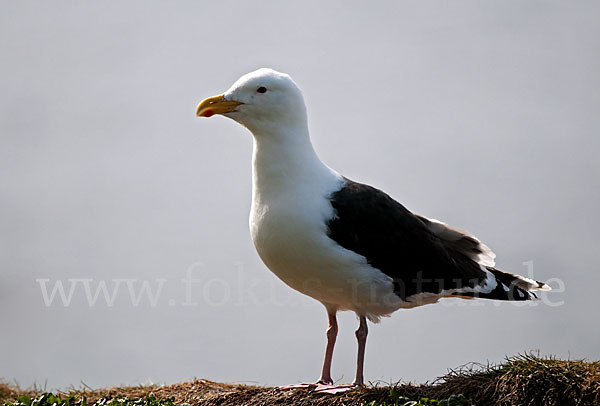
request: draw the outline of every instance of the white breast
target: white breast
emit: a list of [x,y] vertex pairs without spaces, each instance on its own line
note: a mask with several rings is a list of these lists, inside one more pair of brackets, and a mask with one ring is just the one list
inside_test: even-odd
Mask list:
[[253,169],[253,195],[250,219],[250,228],[253,241],[259,255],[268,268],[290,287],[318,300],[330,308],[353,310],[374,320],[379,316],[388,314],[400,308],[403,302],[393,292],[393,282],[391,278],[369,265],[364,257],[339,245],[327,236],[327,222],[336,215],[329,199],[332,193],[343,187],[345,181],[339,174],[328,167],[318,158],[310,142],[307,128],[303,127],[279,132],[254,134]]
[[364,257],[340,246],[327,236],[327,221],[336,214],[327,197],[334,191],[339,189],[343,183],[343,179],[333,171],[329,180],[310,181],[290,187],[281,187],[276,194],[271,195],[259,185],[255,191],[250,219],[251,234],[256,248],[262,260],[273,273],[289,286],[331,307],[356,311],[373,319],[390,313],[401,306],[400,300],[393,292],[393,286],[391,278],[368,265]]

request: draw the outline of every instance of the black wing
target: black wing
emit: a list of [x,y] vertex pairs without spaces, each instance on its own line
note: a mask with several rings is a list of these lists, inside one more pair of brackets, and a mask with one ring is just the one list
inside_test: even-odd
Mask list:
[[481,284],[487,276],[478,263],[461,250],[461,245],[442,240],[430,229],[425,218],[415,215],[385,193],[370,186],[347,180],[345,186],[331,195],[331,203],[336,213],[335,217],[328,221],[329,237],[345,248],[353,251],[365,257],[370,265],[380,270],[394,280],[394,291],[403,300],[414,294],[423,292],[438,293],[443,290],[471,287]]

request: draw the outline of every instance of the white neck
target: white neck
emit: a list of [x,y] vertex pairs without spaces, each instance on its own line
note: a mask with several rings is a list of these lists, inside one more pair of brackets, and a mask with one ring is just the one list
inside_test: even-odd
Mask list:
[[325,165],[318,157],[311,144],[307,126],[296,126],[285,129],[286,133],[282,135],[281,131],[274,129],[268,133],[255,134],[254,139],[253,162],[253,203],[267,203],[273,200],[287,197],[291,198],[298,193],[304,193],[305,188],[326,190],[335,182],[340,182],[340,176],[334,171]]

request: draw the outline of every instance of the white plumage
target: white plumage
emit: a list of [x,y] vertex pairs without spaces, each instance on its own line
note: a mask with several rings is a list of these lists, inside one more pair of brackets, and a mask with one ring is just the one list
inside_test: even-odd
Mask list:
[[313,149],[309,135],[306,109],[301,91],[289,76],[270,69],[260,69],[242,77],[222,95],[207,99],[198,106],[197,115],[207,117],[221,113],[248,128],[254,136],[253,163],[253,192],[250,219],[250,232],[258,254],[269,269],[290,287],[323,303],[329,315],[328,343],[320,382],[321,386],[331,384],[330,366],[337,328],[335,315],[338,310],[353,310],[361,320],[357,333],[359,348],[355,386],[364,383],[362,368],[367,331],[366,318],[375,322],[397,310],[435,302],[443,296],[480,297],[507,300],[521,300],[533,298],[528,290],[548,290],[547,284],[493,269],[495,254],[474,236],[438,221],[413,214],[381,191],[346,179],[323,163]]

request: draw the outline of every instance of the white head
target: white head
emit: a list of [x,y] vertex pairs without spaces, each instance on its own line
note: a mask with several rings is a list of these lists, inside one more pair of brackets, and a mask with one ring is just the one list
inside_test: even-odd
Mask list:
[[284,127],[289,129],[296,127],[302,130],[307,129],[307,114],[301,90],[289,75],[266,68],[262,68],[243,76],[234,83],[224,94],[206,99],[198,105],[196,115],[203,117],[209,117],[215,114],[220,114],[232,119],[248,128],[256,137],[272,133],[278,133],[277,129]]

